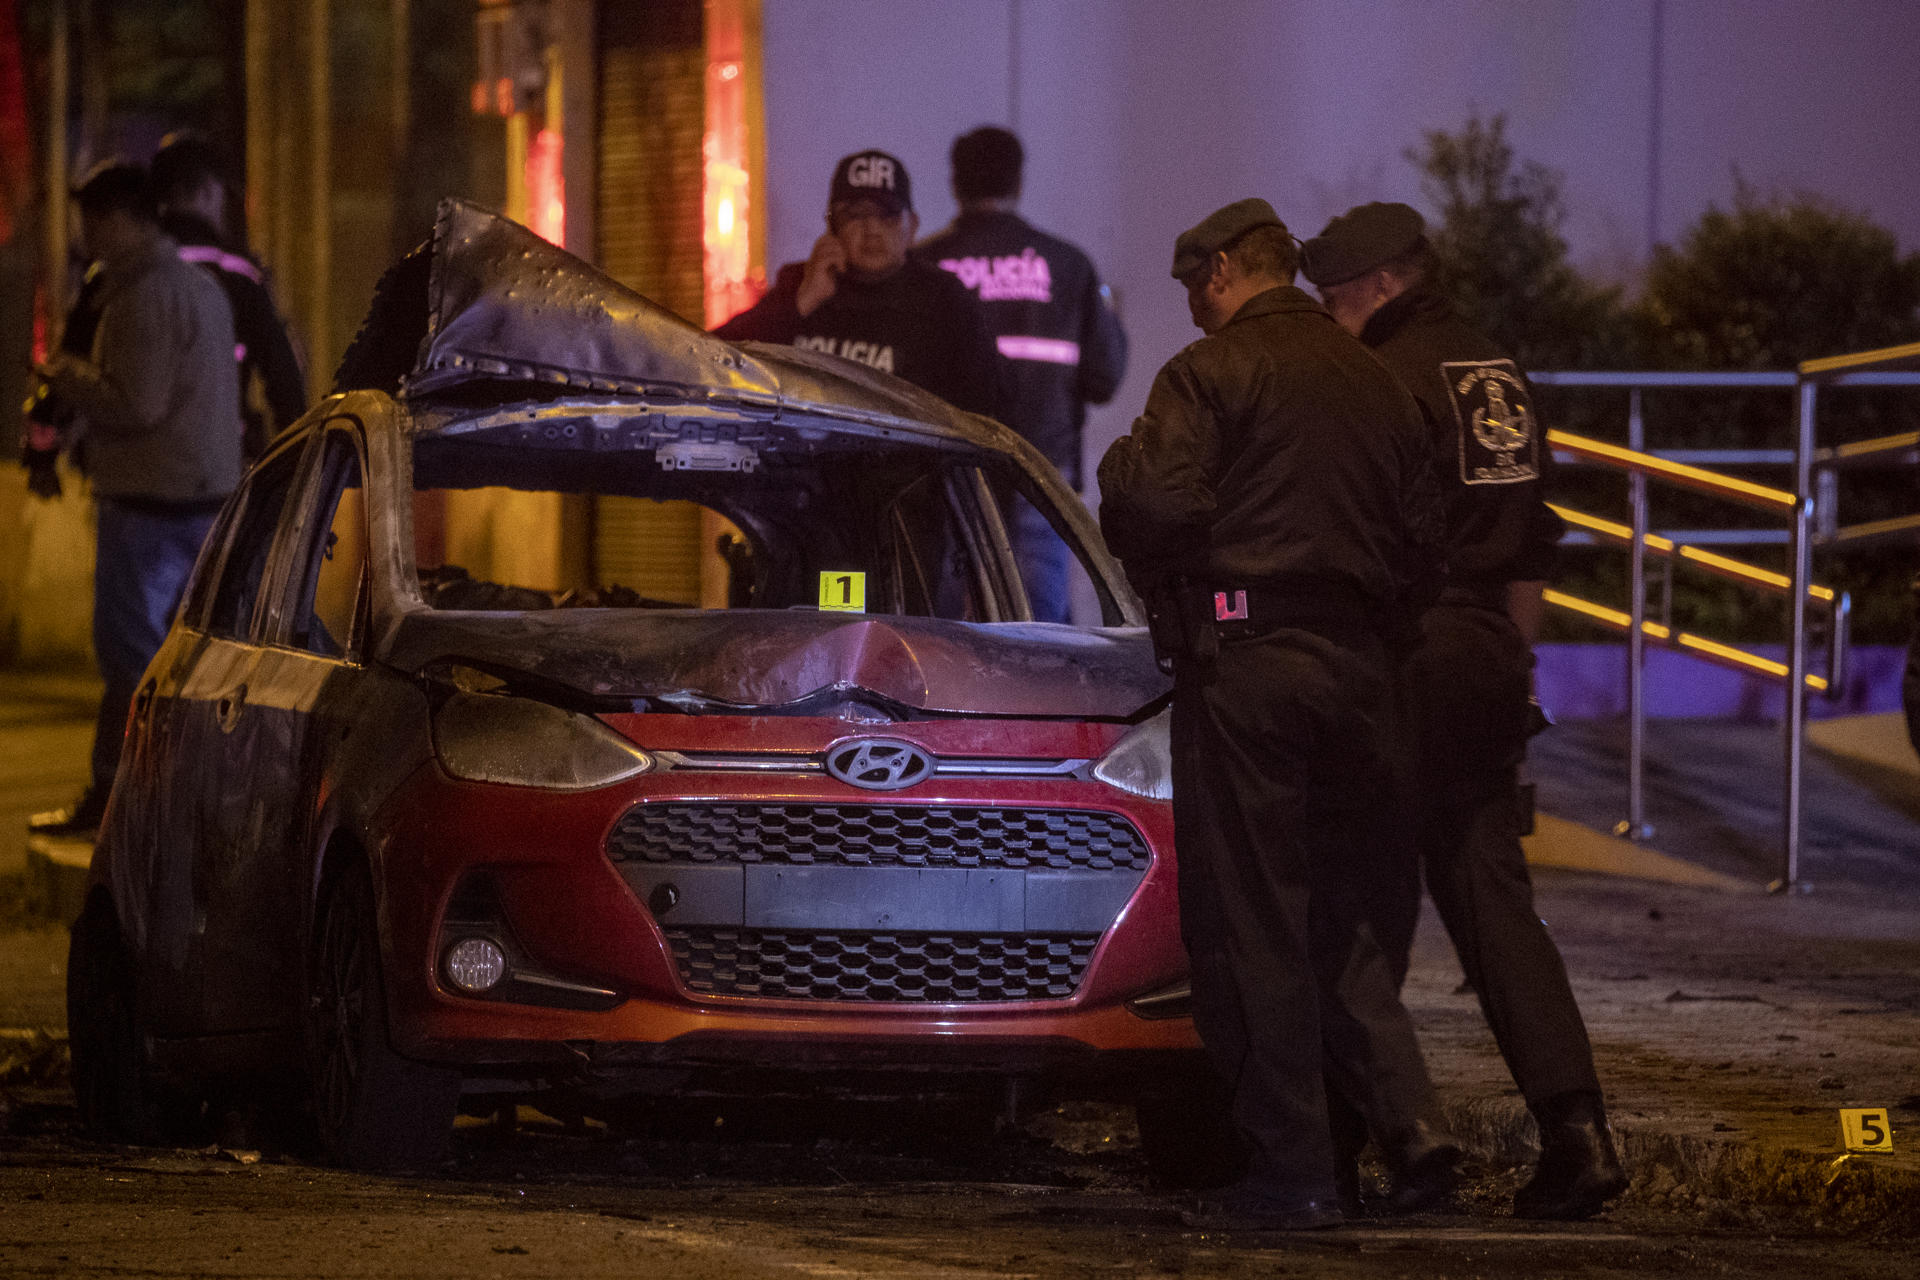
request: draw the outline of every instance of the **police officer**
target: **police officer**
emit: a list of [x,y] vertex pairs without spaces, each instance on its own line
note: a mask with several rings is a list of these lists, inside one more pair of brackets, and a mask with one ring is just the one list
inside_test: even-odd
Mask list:
[[788,344],[841,356],[908,380],[966,410],[993,415],[999,405],[993,347],[973,298],[952,275],[908,257],[919,223],[912,206],[910,177],[903,163],[888,153],[871,149],[842,158],[831,179],[826,232],[816,242],[807,262],[782,266],[770,291],[757,303],[713,331],[723,338]]
[[[1373,350],[1427,409],[1445,465],[1447,589],[1421,619],[1420,638],[1406,667],[1408,708],[1415,728],[1415,827],[1428,887],[1506,1061],[1540,1129],[1543,1155],[1535,1175],[1516,1195],[1515,1212],[1524,1217],[1574,1219],[1590,1216],[1625,1188],[1626,1179],[1611,1141],[1588,1038],[1557,949],[1536,913],[1519,838],[1524,816],[1517,774],[1529,732],[1531,653],[1561,525],[1543,498],[1543,476],[1551,460],[1530,389],[1512,358],[1462,320],[1431,282],[1433,260],[1421,215],[1403,203],[1371,203],[1349,210],[1304,246],[1304,269],[1338,322]],[[1404,960],[1412,930],[1386,943]]]
[[267,287],[263,268],[227,231],[228,189],[224,159],[209,140],[192,131],[178,131],[165,137],[149,169],[160,208],[162,228],[180,245],[180,257],[209,269],[227,295],[234,321],[246,457],[259,457],[274,436],[300,416],[308,406],[303,371],[286,327]]
[[1099,464],[1102,529],[1151,608],[1157,647],[1175,666],[1172,736],[1182,927],[1191,965],[1195,1021],[1253,1153],[1248,1173],[1223,1196],[1216,1215],[1227,1224],[1285,1230],[1340,1221],[1324,1072],[1365,1117],[1396,1178],[1396,1199],[1412,1208],[1446,1195],[1459,1151],[1439,1132],[1431,1083],[1386,960],[1363,921],[1362,902],[1379,858],[1391,856],[1388,742],[1394,697],[1389,637],[1425,562],[1435,513],[1421,501],[1428,446],[1417,405],[1370,354],[1292,283],[1296,246],[1267,202],[1252,198],[1223,207],[1177,239],[1173,264],[1202,337],[1160,369],[1142,415]]
[[92,836],[102,820],[121,753],[124,725],[142,673],[160,647],[199,550],[241,472],[241,436],[231,314],[220,288],[203,271],[180,260],[177,244],[162,232],[147,173],[138,166],[114,162],[97,169],[75,192],[86,250],[100,261],[98,315],[89,356],[63,348],[35,370],[57,400],[71,407],[85,439],[97,509],[92,638],[104,684],[92,755],[91,783],[72,807],[30,818],[30,828],[43,835]]
[[[1003,128],[984,126],[956,138],[951,149],[951,182],[960,211],[954,222],[916,247],[914,256],[954,274],[978,299],[996,346],[1004,395],[1002,419],[1037,447],[1077,490],[1081,482],[1081,440],[1087,405],[1107,403],[1126,371],[1127,341],[1108,293],[1088,256],[1072,244],[1034,228],[1017,214],[1025,156],[1018,136]],[[1068,621],[1070,550],[1030,503],[1015,504],[1010,529],[1036,620]]]

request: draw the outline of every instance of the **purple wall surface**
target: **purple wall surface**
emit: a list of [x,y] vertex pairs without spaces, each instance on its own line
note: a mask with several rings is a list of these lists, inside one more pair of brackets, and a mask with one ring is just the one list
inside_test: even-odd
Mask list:
[[[1649,719],[1711,718],[1759,722],[1777,722],[1784,713],[1783,683],[1745,674],[1670,649],[1648,646],[1645,699]],[[1606,719],[1627,714],[1626,651],[1624,644],[1543,644],[1536,648],[1535,683],[1540,702],[1558,720]],[[1856,646],[1848,652],[1846,676],[1838,697],[1814,696],[1808,700],[1808,715],[1816,719],[1900,710],[1900,682],[1907,652],[1902,646]],[[1753,652],[1783,662],[1783,645],[1757,645]],[[1825,659],[1814,655],[1816,671]]]
[[1220,204],[1248,195],[1265,195],[1302,237],[1357,201],[1392,198],[1427,206],[1405,152],[1429,129],[1456,129],[1473,113],[1506,112],[1516,154],[1564,172],[1565,229],[1577,261],[1600,275],[1630,282],[1655,242],[1677,239],[1710,203],[1728,204],[1738,177],[1763,193],[1809,191],[1883,221],[1909,248],[1920,244],[1920,166],[1911,161],[1920,112],[1909,63],[1920,42],[1920,5],[1897,0],[1484,0],[965,0],[767,0],[764,17],[770,253],[775,263],[803,258],[822,227],[827,179],[837,157],[869,145],[896,151],[912,171],[924,234],[951,217],[945,154],[952,136],[979,123],[1006,123],[1022,134],[1030,154],[1024,210],[1034,221],[1083,245],[1115,288],[1134,343],[1133,365],[1113,404],[1093,414],[1085,447],[1092,458],[1131,423],[1161,362],[1196,336],[1168,270],[1173,236]]

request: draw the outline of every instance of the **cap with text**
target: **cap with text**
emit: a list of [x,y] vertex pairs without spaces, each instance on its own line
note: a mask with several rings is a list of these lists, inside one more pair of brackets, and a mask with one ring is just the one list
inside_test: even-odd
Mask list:
[[1356,207],[1330,221],[1319,235],[1305,242],[1302,252],[1302,274],[1316,286],[1338,285],[1376,269],[1414,250],[1425,241],[1425,223],[1421,214],[1402,202],[1373,202]]
[[830,190],[829,207],[861,199],[873,200],[895,212],[912,209],[910,178],[904,165],[899,159],[884,151],[868,150],[849,155],[839,161],[834,172]]
[[1218,209],[1197,225],[1182,233],[1176,241],[1171,275],[1177,279],[1182,279],[1206,263],[1211,257],[1250,231],[1263,226],[1276,226],[1284,233],[1287,228],[1266,200],[1248,197]]

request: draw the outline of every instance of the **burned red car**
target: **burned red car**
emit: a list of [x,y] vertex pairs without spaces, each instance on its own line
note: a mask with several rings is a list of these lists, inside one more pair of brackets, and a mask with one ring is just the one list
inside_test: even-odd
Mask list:
[[[803,350],[730,344],[703,334],[508,221],[450,202],[431,245],[389,272],[332,395],[256,463],[205,547],[174,627],[139,691],[69,970],[77,1093],[96,1131],[136,1138],[191,1120],[217,1090],[262,1080],[302,1094],[323,1152],[351,1165],[421,1165],[437,1158],[460,1106],[557,1090],[587,1111],[788,1076],[826,1086],[845,1076],[1025,1080],[1054,1091],[1148,1095],[1195,1061],[1175,900],[1164,709],[1167,693],[1134,602],[1083,508],[1036,452],[1010,432],[876,372]],[[1074,550],[1103,626],[1032,623],[1001,514],[1013,502],[1033,503]],[[685,533],[670,561],[703,563],[697,590],[650,586],[665,530]]]

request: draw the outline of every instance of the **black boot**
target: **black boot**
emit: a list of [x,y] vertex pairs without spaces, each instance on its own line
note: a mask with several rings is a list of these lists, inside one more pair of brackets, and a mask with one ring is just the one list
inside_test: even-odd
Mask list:
[[1392,1175],[1392,1188],[1387,1202],[1394,1212],[1408,1213],[1442,1209],[1449,1205],[1458,1183],[1458,1165],[1462,1152],[1452,1138],[1439,1128],[1422,1120],[1387,1144],[1383,1153]]
[[1359,1158],[1369,1139],[1365,1119],[1354,1106],[1329,1083],[1327,1097],[1334,1152],[1334,1184],[1338,1206],[1348,1219],[1359,1219],[1363,1212]]
[[1536,1117],[1541,1139],[1541,1156],[1533,1178],[1515,1194],[1514,1215],[1527,1219],[1582,1220],[1592,1216],[1625,1190],[1629,1181],[1614,1147],[1600,1095],[1591,1093],[1574,1093],[1552,1098]]

